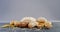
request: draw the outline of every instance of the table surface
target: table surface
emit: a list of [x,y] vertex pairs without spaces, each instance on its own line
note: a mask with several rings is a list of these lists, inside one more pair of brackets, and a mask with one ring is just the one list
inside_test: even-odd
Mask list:
[[[60,32],[60,22],[53,22],[53,27],[52,28],[47,30],[48,29],[39,30],[41,29],[34,29],[22,28],[18,28],[14,29],[10,28],[0,28],[0,32]],[[5,24],[7,23],[0,23],[0,27],[1,26]]]

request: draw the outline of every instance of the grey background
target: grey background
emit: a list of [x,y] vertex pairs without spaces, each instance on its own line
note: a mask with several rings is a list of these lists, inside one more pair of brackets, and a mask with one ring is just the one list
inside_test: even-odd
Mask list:
[[10,20],[15,19],[15,20],[19,20],[24,17],[27,16],[31,16],[37,18],[42,16],[45,17],[50,20],[60,20],[60,0],[0,0],[0,22],[10,22]]

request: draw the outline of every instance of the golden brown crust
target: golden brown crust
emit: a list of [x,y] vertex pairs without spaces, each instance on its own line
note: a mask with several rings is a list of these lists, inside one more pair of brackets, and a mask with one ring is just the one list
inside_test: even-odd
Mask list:
[[44,17],[40,17],[37,19],[30,17],[26,17],[24,18],[20,21],[12,20],[10,23],[10,25],[13,25],[17,27],[28,28],[32,28],[36,26],[38,27],[36,28],[43,29],[41,28],[45,27],[49,29],[52,27],[52,23],[45,18]]
[[27,22],[21,22],[21,27],[23,28],[27,28],[28,24]]

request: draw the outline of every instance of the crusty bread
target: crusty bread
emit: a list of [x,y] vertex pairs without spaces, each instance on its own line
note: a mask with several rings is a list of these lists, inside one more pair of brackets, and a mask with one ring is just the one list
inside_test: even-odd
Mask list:
[[35,24],[36,20],[35,18],[31,17],[26,17],[22,18],[21,22],[26,24],[22,24],[22,27],[24,25],[28,25],[29,29],[30,28]]
[[41,23],[46,23],[44,22],[49,21],[44,17],[40,17],[36,20]]
[[45,27],[46,28],[50,29],[52,26],[52,22],[48,21],[45,17],[40,17],[37,19],[36,19],[32,17],[25,17],[21,19],[21,21],[12,20],[10,23],[10,25],[13,25],[17,27],[30,28],[32,28],[36,26],[37,28],[41,29]]
[[51,28],[52,27],[52,23],[49,21],[44,17],[39,17],[37,20],[38,23],[40,23],[36,26],[39,28],[44,28],[42,27]]

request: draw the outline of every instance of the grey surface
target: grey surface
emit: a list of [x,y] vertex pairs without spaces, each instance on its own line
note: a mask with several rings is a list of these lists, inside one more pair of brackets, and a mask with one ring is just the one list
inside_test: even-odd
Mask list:
[[48,19],[56,20],[60,20],[60,0],[0,0],[0,23],[1,21],[4,22],[4,21],[7,22],[13,19],[18,20],[19,20],[25,16],[31,16],[37,18],[41,16],[43,16],[47,18]]
[[[52,28],[47,30],[48,29],[39,30],[41,29],[34,29],[22,28],[18,28],[14,29],[10,28],[0,28],[0,32],[60,32],[60,22],[53,22],[53,27]],[[4,25],[4,23],[0,23],[0,26]],[[5,22],[5,24],[6,24],[6,23]]]

